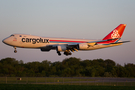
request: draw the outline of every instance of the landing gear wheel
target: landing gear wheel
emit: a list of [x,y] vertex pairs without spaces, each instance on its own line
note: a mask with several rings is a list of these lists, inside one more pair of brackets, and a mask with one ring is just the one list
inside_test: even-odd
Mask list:
[[16,47],[14,47],[15,51],[14,49],[14,53],[17,53]]
[[67,55],[72,55],[72,53],[70,52],[64,52],[64,55],[69,56]]
[[17,50],[14,50],[14,53],[17,53]]
[[61,54],[58,50],[57,52],[60,57]]

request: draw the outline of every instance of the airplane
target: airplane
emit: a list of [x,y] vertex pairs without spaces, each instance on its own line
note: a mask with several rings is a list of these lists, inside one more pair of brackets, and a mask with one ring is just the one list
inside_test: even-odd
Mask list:
[[101,40],[97,40],[81,39],[77,39],[61,38],[55,38],[41,37],[32,35],[22,34],[13,34],[6,38],[2,40],[2,42],[10,46],[14,47],[14,53],[17,53],[16,47],[17,49],[17,47],[22,48],[30,48],[41,49],[39,50],[47,52],[51,50],[56,50],[57,54],[60,56],[62,51],[63,53],[64,51],[64,55],[69,56],[67,55],[72,55],[71,51],[72,52],[80,50],[94,50],[104,48],[116,46],[124,44],[122,43],[131,42],[129,41],[120,41],[122,35],[126,26],[126,24],[121,24],[118,26],[106,36]]

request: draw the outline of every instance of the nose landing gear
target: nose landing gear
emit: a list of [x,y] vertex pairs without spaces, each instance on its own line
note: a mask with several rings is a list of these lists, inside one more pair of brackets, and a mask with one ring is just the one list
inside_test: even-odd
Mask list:
[[16,47],[14,47],[15,51],[14,49],[14,53],[17,53]]

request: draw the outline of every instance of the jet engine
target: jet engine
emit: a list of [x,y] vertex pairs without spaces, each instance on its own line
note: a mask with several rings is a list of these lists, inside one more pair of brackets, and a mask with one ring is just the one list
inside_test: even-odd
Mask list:
[[44,46],[46,47],[41,47],[40,50],[43,51],[49,51],[54,48],[51,46]]
[[67,47],[64,45],[61,45],[57,46],[57,51],[59,51],[59,52],[67,50]]
[[78,49],[82,50],[86,50],[90,47],[94,47],[92,46],[97,45],[94,41],[93,43],[84,43],[78,44]]
[[66,51],[67,49],[68,48],[64,45],[58,45],[56,48],[56,50],[59,56],[62,54],[59,52],[63,51]]
[[80,43],[82,44],[78,44],[78,49],[83,50],[88,49],[88,44],[86,43]]
[[51,47],[43,47],[39,49],[42,51],[50,51],[51,49]]

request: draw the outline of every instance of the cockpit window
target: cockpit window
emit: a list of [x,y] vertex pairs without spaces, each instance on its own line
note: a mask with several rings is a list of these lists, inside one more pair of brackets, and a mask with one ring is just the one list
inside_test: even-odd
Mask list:
[[15,36],[13,34],[10,36]]

